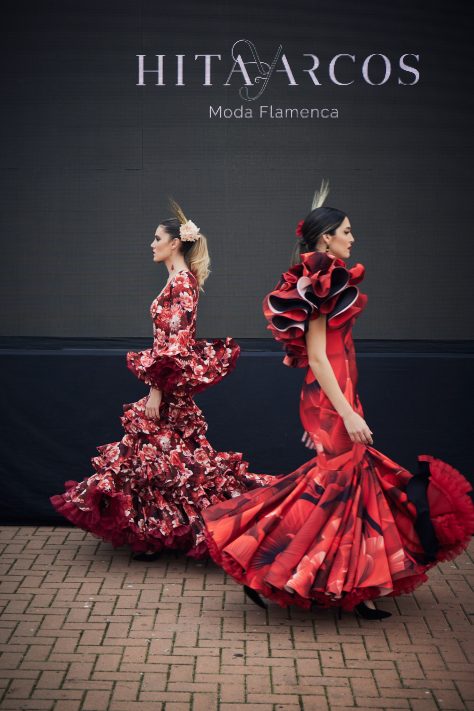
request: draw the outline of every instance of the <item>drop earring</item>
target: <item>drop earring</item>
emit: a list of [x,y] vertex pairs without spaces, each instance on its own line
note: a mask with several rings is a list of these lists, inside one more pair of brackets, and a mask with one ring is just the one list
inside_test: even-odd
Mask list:
[[326,243],[326,253],[329,252],[329,243]]

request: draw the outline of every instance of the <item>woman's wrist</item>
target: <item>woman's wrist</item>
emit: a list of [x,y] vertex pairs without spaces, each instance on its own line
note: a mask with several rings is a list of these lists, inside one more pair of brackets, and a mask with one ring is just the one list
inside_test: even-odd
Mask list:
[[348,409],[343,411],[340,415],[342,419],[347,419],[347,417],[351,416],[355,411],[351,408]]

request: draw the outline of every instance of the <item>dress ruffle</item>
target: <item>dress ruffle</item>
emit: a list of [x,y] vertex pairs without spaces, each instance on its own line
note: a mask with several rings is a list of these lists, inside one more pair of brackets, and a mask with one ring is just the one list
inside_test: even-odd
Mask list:
[[76,525],[117,546],[127,544],[135,551],[158,551],[164,548],[185,550],[190,557],[202,557],[208,553],[203,530],[202,511],[213,503],[234,497],[254,487],[268,482],[269,478],[248,473],[247,465],[239,452],[216,452],[206,438],[207,425],[201,411],[191,396],[218,382],[234,368],[240,347],[231,339],[195,340],[195,332],[199,287],[195,276],[187,269],[175,274],[150,306],[154,336],[152,348],[138,353],[129,352],[126,364],[139,379],[162,391],[159,418],[150,418],[144,413],[148,397],[123,406],[122,423],[125,433],[121,441],[98,446],[99,455],[91,459],[95,473],[81,482],[67,481],[65,493],[50,498],[56,510]]
[[272,484],[234,500],[217,504],[204,512],[208,545],[212,558],[236,580],[283,606],[295,605],[308,609],[313,602],[323,607],[340,606],[349,610],[365,600],[411,592],[427,580],[426,572],[439,561],[453,558],[465,549],[474,531],[474,506],[469,496],[472,489],[468,481],[453,467],[428,455],[420,455],[419,460],[429,462],[430,474],[427,489],[429,516],[439,540],[439,547],[434,559],[427,556],[416,529],[418,511],[407,495],[407,487],[414,476],[374,448],[360,445],[358,451],[363,455],[350,460],[340,470],[326,469],[314,458],[289,475],[277,477]]
[[[312,603],[322,606],[340,606],[349,610],[365,600],[411,592],[427,580],[427,571],[439,561],[453,558],[465,549],[474,531],[474,508],[470,483],[450,465],[429,455],[419,455],[418,473],[413,474],[373,447],[352,441],[341,418],[309,368],[301,393],[300,412],[303,426],[318,455],[294,471],[255,491],[210,507],[203,513],[209,550],[215,561],[239,582],[284,606],[293,605],[309,608]],[[284,274],[276,289],[265,299],[264,308],[270,329],[287,350],[286,365],[308,365],[304,336],[310,319],[327,314],[326,353],[343,394],[354,411],[363,417],[363,409],[357,391],[358,376],[351,330],[352,320],[365,307],[366,299],[355,286],[363,277],[364,267],[359,264],[349,271],[341,261],[319,253],[303,255],[302,262]]]
[[160,420],[152,420],[145,416],[146,397],[137,402],[123,405],[124,413],[121,418],[125,433],[121,441],[99,446],[99,455],[91,459],[95,474],[81,482],[65,481],[65,493],[49,498],[55,509],[74,524],[117,547],[127,544],[136,552],[161,550],[165,548],[185,550],[190,557],[201,558],[207,555],[207,546],[203,531],[202,511],[210,505],[239,495],[271,479],[248,473],[246,463],[239,452],[216,452],[205,437],[207,426],[198,407],[189,399],[164,404],[160,411]]
[[359,263],[350,269],[346,267],[344,261],[320,252],[312,252],[301,255],[301,262],[293,266],[283,274],[275,289],[264,298],[263,305],[264,314],[269,323],[268,327],[276,340],[281,342],[287,354],[283,362],[290,367],[304,367],[308,366],[305,337],[309,321],[324,313],[327,318],[327,329],[337,329],[356,318],[365,307],[368,298],[355,286],[364,278],[365,268]]
[[166,393],[176,392],[192,394],[200,392],[220,381],[234,369],[240,350],[239,345],[231,338],[207,340],[195,340],[190,338],[188,332],[182,335],[178,332],[177,336],[171,335],[168,342],[162,347],[156,347],[139,352],[128,352],[127,357],[127,367],[138,378],[147,384],[161,390]]
[[427,496],[430,515],[438,541],[439,547],[435,557],[439,561],[451,560],[461,553],[465,549],[474,533],[474,506],[471,499],[472,486],[462,474],[448,463],[428,455],[419,455],[418,459],[422,462],[428,462],[430,473],[429,483],[427,489]]

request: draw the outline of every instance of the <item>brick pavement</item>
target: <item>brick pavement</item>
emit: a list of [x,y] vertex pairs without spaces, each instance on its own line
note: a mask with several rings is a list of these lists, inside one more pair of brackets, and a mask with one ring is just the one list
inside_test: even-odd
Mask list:
[[349,708],[424,711],[474,709],[473,640],[470,627],[473,613],[474,543],[465,555],[430,572],[430,582],[411,595],[383,601],[394,616],[383,622],[366,622],[346,613],[339,621],[333,611],[307,612],[275,606],[264,612],[245,600],[242,590],[210,562],[198,562],[166,553],[160,560],[143,563],[131,560],[129,549],[117,549],[79,530],[65,527],[4,527],[0,529],[1,551],[1,709],[63,711],[184,711],[323,711]]

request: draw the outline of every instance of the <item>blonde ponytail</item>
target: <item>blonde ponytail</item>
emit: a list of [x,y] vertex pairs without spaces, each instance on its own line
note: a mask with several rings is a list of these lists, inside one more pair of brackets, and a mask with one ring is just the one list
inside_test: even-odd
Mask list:
[[[198,227],[188,220],[179,204],[173,198],[169,197],[169,203],[178,225],[175,236],[181,240],[181,251],[187,265],[196,278],[201,290],[210,273],[210,258],[206,238],[200,231]],[[180,229],[180,225],[188,225],[192,226],[192,240],[181,237],[182,233]]]
[[210,273],[210,256],[208,250],[207,239],[201,232],[199,237],[185,253],[184,258],[190,270],[196,278],[201,289],[205,281],[208,277]]

